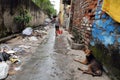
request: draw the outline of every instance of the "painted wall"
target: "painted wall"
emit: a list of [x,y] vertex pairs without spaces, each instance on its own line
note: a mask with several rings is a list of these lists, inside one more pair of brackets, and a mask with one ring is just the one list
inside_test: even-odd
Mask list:
[[106,13],[102,14],[101,6],[102,6],[101,0],[98,0],[98,2],[95,14],[95,19],[93,23],[92,30],[92,39],[90,43],[91,44],[91,48],[92,48],[96,56],[96,58],[97,56],[99,60],[101,60],[104,65],[105,66],[108,73],[113,80],[120,80],[120,23],[118,23],[115,21],[108,15]]
[[94,42],[98,42],[96,41],[98,40],[107,47],[109,46],[107,45],[118,46],[119,43],[120,45],[120,24],[114,21],[110,16],[106,14],[102,14],[101,5],[102,7],[102,5],[98,3],[99,8],[98,6],[97,8],[95,18],[95,20],[93,24],[92,33],[93,39],[94,37]]
[[118,23],[111,18],[110,16],[105,13],[103,14],[101,9],[102,3],[103,0],[75,0],[73,1],[72,10],[73,14],[71,15],[73,16],[71,20],[72,26],[72,33],[74,37],[74,42],[79,43],[81,43],[87,46],[92,49],[95,56],[101,63],[103,63],[104,68],[107,73],[112,79],[113,80],[120,80],[120,23]]
[[63,19],[64,11],[64,7],[63,0],[60,0],[60,12],[61,10],[60,17],[60,21],[62,26],[63,26],[64,20]]

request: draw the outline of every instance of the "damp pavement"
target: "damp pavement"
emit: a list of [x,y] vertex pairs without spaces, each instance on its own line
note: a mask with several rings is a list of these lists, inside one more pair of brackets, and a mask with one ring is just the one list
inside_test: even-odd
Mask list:
[[72,50],[70,47],[67,36],[69,35],[67,31],[63,31],[63,34],[56,37],[55,34],[55,29],[53,28],[51,28],[48,33],[47,38],[41,43],[43,44],[39,44],[38,48],[37,48],[35,53],[33,54],[32,55],[31,59],[26,62],[22,67],[21,71],[17,72],[15,75],[9,76],[10,77],[6,80],[110,80],[106,74],[105,73],[100,77],[91,77],[93,76],[86,74],[84,74],[76,68],[80,67],[85,69],[88,67],[86,66],[81,64],[74,61],[73,59],[78,59],[82,60],[86,57],[84,57],[84,52],[80,50]]

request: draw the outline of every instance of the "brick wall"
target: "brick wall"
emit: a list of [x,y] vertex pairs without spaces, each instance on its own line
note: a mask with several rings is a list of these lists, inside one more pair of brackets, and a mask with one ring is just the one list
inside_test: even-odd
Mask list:
[[72,16],[73,16],[72,23],[72,27],[73,25],[72,29],[77,30],[78,33],[81,39],[82,36],[82,40],[80,39],[77,40],[81,40],[77,42],[81,43],[79,42],[86,44],[84,45],[89,45],[91,37],[92,23],[94,19],[96,7],[97,5],[97,0],[76,0],[74,1],[73,2],[74,5],[72,7],[75,9],[71,10],[74,12]]
[[[83,43],[93,50],[93,52],[96,58],[102,62],[108,75],[113,79],[111,80],[120,80],[120,46],[120,23],[119,23],[115,21],[107,14],[103,12],[101,8],[103,0],[75,0],[74,3],[73,10],[72,8],[73,13],[72,17],[73,17],[71,21],[72,21],[72,28],[73,34],[76,37],[75,42]],[[76,35],[75,33],[76,31]],[[79,37],[80,35],[81,37]],[[82,39],[80,38],[82,37]],[[76,36],[77,35],[79,36]]]

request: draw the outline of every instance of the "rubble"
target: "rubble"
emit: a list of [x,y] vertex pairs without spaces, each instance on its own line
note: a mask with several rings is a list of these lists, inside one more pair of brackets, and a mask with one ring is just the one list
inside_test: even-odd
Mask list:
[[[9,66],[11,67],[9,69],[7,68],[9,70],[7,71],[6,69],[6,73],[5,73],[2,78],[2,72],[0,75],[0,79],[5,78],[7,74],[12,75],[16,74],[17,71],[21,70],[23,64],[29,59],[30,59],[31,54],[34,53],[36,48],[37,48],[39,42],[40,44],[44,38],[45,40],[45,38],[47,34],[48,29],[49,31],[49,26],[44,27],[44,30],[39,29],[39,28],[35,30],[29,27],[23,30],[22,35],[21,35],[6,42],[6,44],[0,44],[0,48],[1,48],[0,52],[7,52],[5,53],[10,55],[9,62],[8,66],[5,67],[10,67]],[[2,66],[1,64],[0,67],[0,71],[4,69],[5,68],[1,68]],[[7,63],[5,60],[3,65],[6,64],[7,66]]]

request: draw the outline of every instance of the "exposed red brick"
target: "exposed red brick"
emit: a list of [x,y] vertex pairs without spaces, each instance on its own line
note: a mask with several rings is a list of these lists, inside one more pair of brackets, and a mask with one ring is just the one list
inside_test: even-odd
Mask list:
[[[91,30],[87,30],[90,29],[91,29],[92,26],[91,26],[94,20],[96,7],[97,5],[98,0],[76,0],[72,1],[74,2],[74,7],[73,5],[74,9],[72,11],[74,12],[72,20],[73,22],[72,21],[73,25],[72,23],[73,27],[77,27],[82,35],[81,35],[83,39],[83,41],[87,46],[89,44],[91,36]],[[88,19],[88,21],[83,19],[83,17]]]

